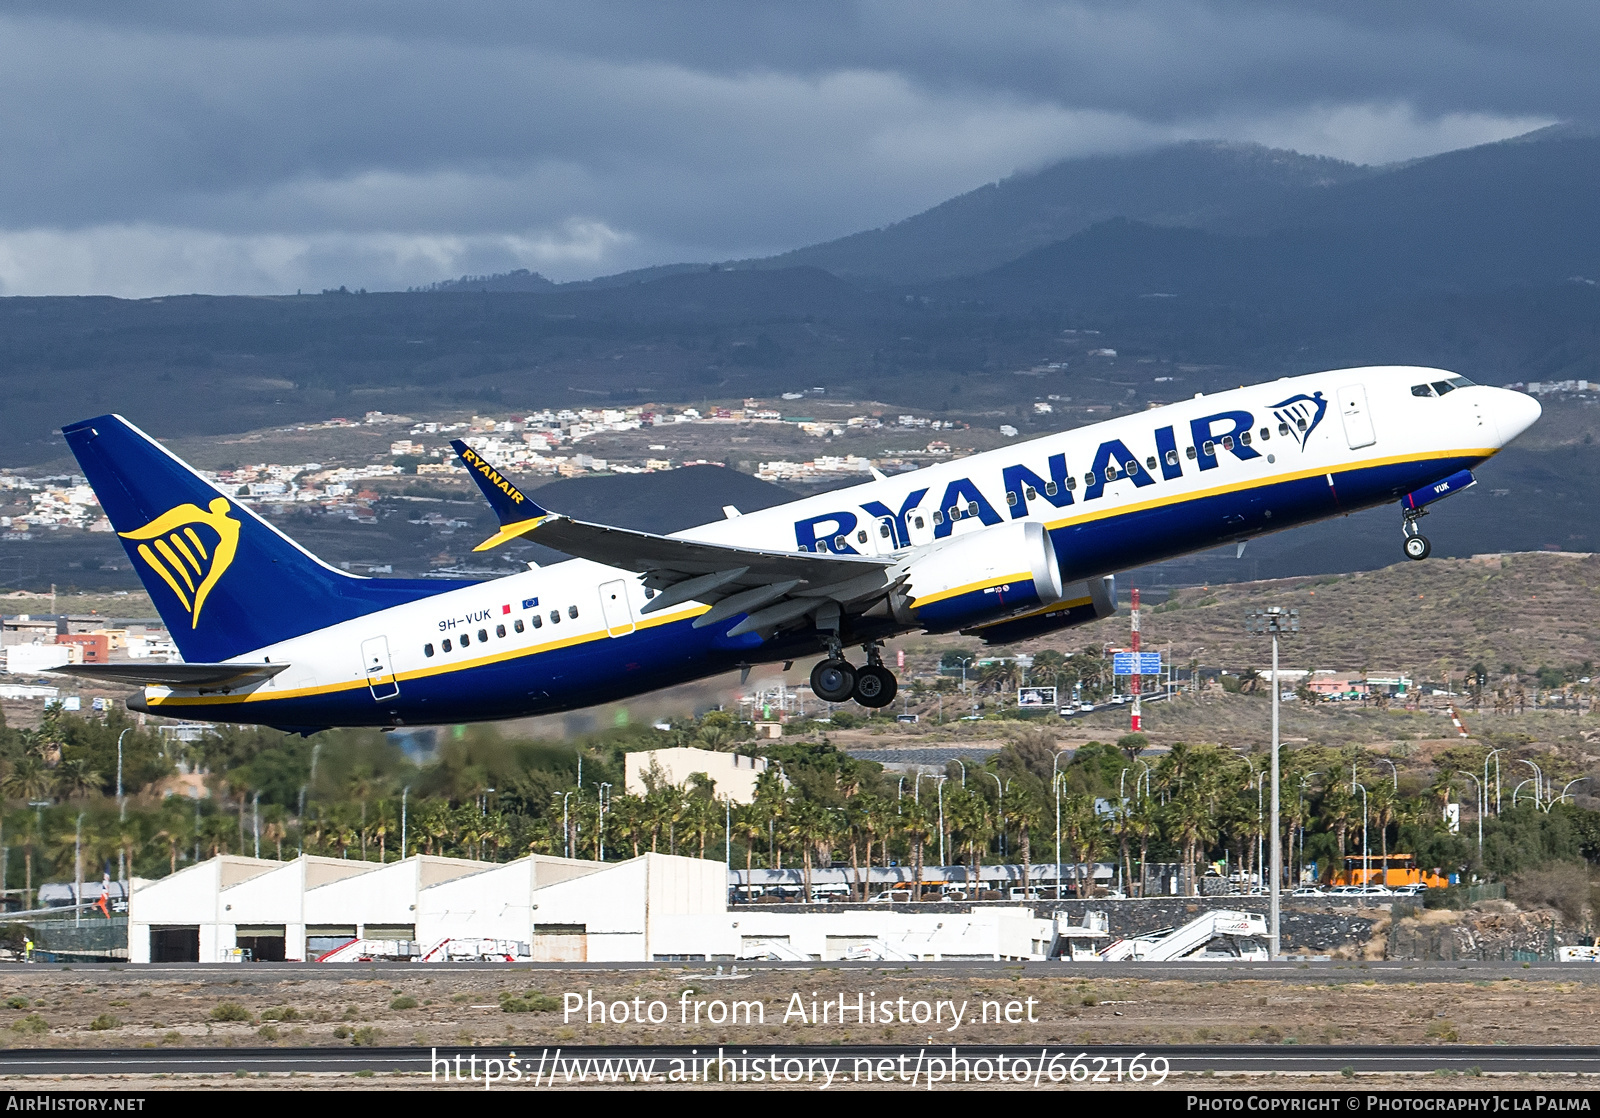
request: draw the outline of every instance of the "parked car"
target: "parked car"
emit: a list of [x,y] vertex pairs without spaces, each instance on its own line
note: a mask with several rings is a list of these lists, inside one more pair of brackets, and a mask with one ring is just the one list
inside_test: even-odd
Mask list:
[[1009,899],[1015,901],[1035,901],[1043,899],[1041,893],[1035,889],[1011,888],[1009,894]]
[[1093,712],[1096,706],[1092,703],[1084,702],[1079,705],[1079,711],[1083,713]]
[[872,897],[869,903],[910,903],[913,898],[913,891],[909,889],[887,889]]
[[1290,896],[1298,898],[1311,897],[1321,897],[1327,895],[1323,890],[1314,886],[1303,886],[1292,891]]
[[1327,895],[1343,897],[1346,896],[1358,896],[1362,894],[1363,890],[1362,886],[1348,885],[1336,886],[1327,891]]

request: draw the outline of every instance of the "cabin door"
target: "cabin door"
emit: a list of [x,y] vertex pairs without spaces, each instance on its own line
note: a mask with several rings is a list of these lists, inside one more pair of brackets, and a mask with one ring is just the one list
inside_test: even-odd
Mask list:
[[361,649],[367,681],[374,700],[383,701],[397,697],[399,692],[397,680],[393,671],[386,637],[378,636],[362,642]]
[[1363,384],[1341,387],[1337,394],[1348,445],[1351,450],[1372,445],[1377,442]]

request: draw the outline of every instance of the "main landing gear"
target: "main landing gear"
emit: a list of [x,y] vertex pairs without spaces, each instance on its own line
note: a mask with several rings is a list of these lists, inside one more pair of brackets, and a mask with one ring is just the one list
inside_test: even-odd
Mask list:
[[1421,508],[1404,510],[1403,535],[1403,549],[1407,558],[1418,561],[1426,559],[1431,554],[1431,543],[1417,528],[1417,522],[1428,510]]
[[818,698],[829,703],[840,703],[853,699],[863,707],[881,708],[889,705],[896,696],[898,687],[895,675],[882,664],[877,644],[863,645],[868,662],[857,669],[843,658],[842,650],[836,641],[831,641],[828,656],[813,667],[810,677],[811,687]]

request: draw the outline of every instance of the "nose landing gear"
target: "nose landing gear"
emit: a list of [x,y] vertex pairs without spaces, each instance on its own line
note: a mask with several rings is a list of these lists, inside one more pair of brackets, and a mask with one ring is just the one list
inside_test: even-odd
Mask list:
[[1404,510],[1403,535],[1403,549],[1407,558],[1419,561],[1427,558],[1431,552],[1431,542],[1417,529],[1417,522],[1428,510],[1421,508]]
[[830,642],[829,657],[814,665],[810,677],[811,687],[816,696],[826,702],[839,703],[852,699],[862,706],[870,708],[881,708],[890,704],[896,697],[898,686],[894,673],[885,667],[875,644],[864,646],[869,663],[857,669],[843,659],[842,650]]

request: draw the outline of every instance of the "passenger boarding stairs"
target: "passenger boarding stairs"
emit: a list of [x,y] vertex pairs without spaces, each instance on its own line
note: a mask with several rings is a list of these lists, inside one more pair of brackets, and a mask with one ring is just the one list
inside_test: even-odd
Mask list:
[[[1217,910],[1203,914],[1182,927],[1115,941],[1100,954],[1102,961],[1147,961],[1151,962],[1229,959],[1266,959],[1268,955],[1257,939],[1268,935],[1266,919],[1258,913]],[[1207,950],[1208,946],[1220,939],[1227,949],[1221,951]]]

